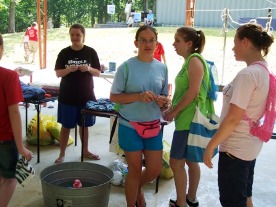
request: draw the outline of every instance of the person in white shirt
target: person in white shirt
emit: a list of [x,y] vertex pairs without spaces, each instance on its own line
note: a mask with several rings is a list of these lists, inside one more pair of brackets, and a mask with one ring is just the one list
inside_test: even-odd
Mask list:
[[267,69],[267,63],[264,58],[268,53],[270,47],[274,40],[273,36],[263,29],[261,25],[250,23],[241,26],[237,29],[234,41],[234,45],[233,49],[236,60],[245,62],[247,67],[238,72],[237,76],[223,89],[223,104],[221,116],[221,123],[218,130],[207,146],[204,156],[204,162],[207,167],[212,168],[212,156],[215,148],[219,145],[218,182],[220,197],[220,202],[223,207],[253,207],[252,196],[252,188],[254,176],[254,170],[256,159],[262,149],[263,141],[250,133],[250,128],[249,121],[245,119],[246,115],[252,121],[256,122],[264,115],[269,88],[269,74]]
[[132,1],[131,0],[127,2],[125,7],[126,21],[127,23],[128,21],[131,13]]

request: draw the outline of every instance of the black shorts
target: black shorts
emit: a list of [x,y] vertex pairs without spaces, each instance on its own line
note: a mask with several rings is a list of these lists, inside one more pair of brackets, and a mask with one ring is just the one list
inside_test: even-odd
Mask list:
[[220,197],[220,202],[223,207],[246,207],[247,198],[252,196],[252,188],[254,176],[254,170],[256,159],[249,161],[245,161],[238,158],[226,152],[219,152],[218,176],[218,181]]
[[18,160],[19,154],[18,156],[18,151],[16,146],[15,141],[0,141],[0,174],[2,177],[7,179],[11,178],[15,178],[16,165]]

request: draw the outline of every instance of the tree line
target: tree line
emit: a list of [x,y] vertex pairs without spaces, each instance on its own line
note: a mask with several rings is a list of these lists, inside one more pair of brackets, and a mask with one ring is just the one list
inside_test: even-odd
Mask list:
[[[48,21],[50,18],[54,28],[58,28],[65,25],[67,27],[74,23],[80,23],[87,27],[93,27],[95,23],[102,24],[112,21],[113,22],[121,22],[125,21],[125,15],[124,11],[127,0],[44,0],[47,1],[48,7]],[[0,0],[0,33],[7,33],[22,32],[33,23],[37,21],[37,1],[31,0]],[[154,11],[155,9],[156,0],[135,0],[131,9],[147,12],[149,8]],[[112,4],[115,4],[115,14],[111,16],[111,15],[107,13],[107,6]],[[43,0],[41,2],[40,8],[43,8]]]

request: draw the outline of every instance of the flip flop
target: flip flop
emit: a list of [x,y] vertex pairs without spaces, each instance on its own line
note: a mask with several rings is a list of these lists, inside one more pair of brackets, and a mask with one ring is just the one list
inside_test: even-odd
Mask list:
[[64,157],[60,157],[56,159],[55,162],[56,165],[64,163]]
[[100,160],[100,159],[99,155],[97,155],[92,153],[90,154],[84,155],[83,157],[90,160]]
[[177,205],[177,201],[175,200],[170,199],[169,203],[169,207],[179,207],[179,205]]
[[[135,207],[139,207],[138,204],[138,202],[136,200]],[[148,206],[147,205],[145,201],[144,206],[144,207]]]

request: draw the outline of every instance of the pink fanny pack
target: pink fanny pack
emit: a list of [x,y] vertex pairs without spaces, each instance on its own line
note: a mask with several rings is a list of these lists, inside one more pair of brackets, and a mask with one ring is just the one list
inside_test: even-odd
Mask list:
[[155,120],[147,122],[136,122],[128,120],[119,114],[119,116],[130,123],[141,137],[144,138],[151,138],[157,136],[160,132],[160,119]]
[[142,138],[151,138],[157,136],[160,132],[160,119],[148,122],[139,122],[129,121],[129,122],[134,128],[137,132]]

